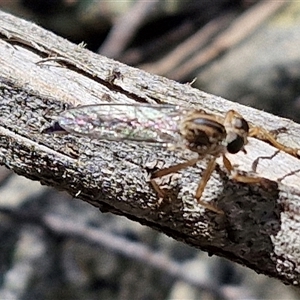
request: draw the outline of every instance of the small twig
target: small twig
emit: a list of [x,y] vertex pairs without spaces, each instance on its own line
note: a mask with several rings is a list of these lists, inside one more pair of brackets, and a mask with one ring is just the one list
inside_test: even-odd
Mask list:
[[[136,66],[145,60],[155,56],[157,52],[164,51],[167,45],[173,45],[177,43],[194,32],[194,27],[193,20],[187,19],[183,24],[179,24],[177,27],[173,28],[169,31],[157,37],[153,40],[143,43],[143,45],[133,48],[128,49],[120,56],[120,60],[128,65],[132,65]],[[151,64],[143,65],[143,66],[151,68]],[[157,64],[153,62],[155,65]]]
[[98,228],[97,229],[89,228],[75,221],[63,219],[53,215],[47,215],[43,217],[43,221],[48,228],[60,235],[62,234],[71,237],[84,240],[89,243],[98,245],[110,251],[115,252],[129,258],[143,263],[144,264],[164,272],[175,279],[182,280],[191,285],[201,289],[210,293],[217,299],[225,299],[227,298],[222,292],[218,286],[204,282],[201,279],[192,277],[183,271],[184,267],[182,264],[179,264],[172,260],[167,256],[162,253],[155,252],[143,244],[136,242],[132,242],[127,239],[120,237]]
[[180,66],[185,59],[193,54],[197,51],[199,54],[199,49],[212,39],[214,35],[228,25],[228,24],[232,19],[232,12],[222,16],[214,19],[185,41],[179,45],[172,51],[161,59],[157,61],[150,64],[139,65],[140,68],[152,73],[164,75],[165,74],[172,74],[173,70]]
[[283,1],[273,1],[265,0],[259,2],[249,9],[234,21],[232,25],[215,38],[215,39],[212,43],[176,69],[165,75],[175,80],[181,80],[185,78],[195,70],[202,67],[212,60],[216,58],[225,51],[230,48],[239,43],[248,36],[272,15],[280,9],[281,9],[289,2]]
[[98,50],[98,53],[103,55],[114,59],[118,58],[125,48],[131,41],[135,35],[137,31],[144,22],[148,15],[153,12],[156,6],[160,2],[157,0],[153,0],[149,1],[139,0],[125,14],[118,18],[105,41]]
[[102,247],[110,252],[113,252],[139,262],[168,274],[171,277],[176,280],[182,280],[188,284],[211,294],[216,299],[227,299],[226,296],[217,284],[205,282],[202,279],[193,277],[184,271],[184,264],[177,263],[168,256],[160,252],[156,252],[142,243],[129,241],[128,239],[118,236],[100,228],[91,228],[81,223],[52,214],[46,214],[44,215],[24,212],[9,208],[0,207],[0,213],[7,215],[21,223],[26,223],[43,227],[57,235],[82,240],[98,247]]

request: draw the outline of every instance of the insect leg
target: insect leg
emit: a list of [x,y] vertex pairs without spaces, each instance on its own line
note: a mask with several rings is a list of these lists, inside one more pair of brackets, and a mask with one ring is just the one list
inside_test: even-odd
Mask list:
[[239,182],[244,183],[258,183],[263,184],[265,183],[265,179],[261,177],[253,177],[241,175],[236,172],[234,172],[234,169],[231,163],[228,158],[224,155],[223,156],[223,163],[225,167],[231,176],[231,178]]
[[199,159],[200,158],[196,158],[187,161],[183,163],[178,164],[167,168],[162,169],[157,171],[152,174],[151,179],[157,178],[173,173],[175,173],[190,166],[195,166]]
[[283,151],[298,158],[300,158],[300,149],[288,147],[278,142],[274,136],[271,133],[264,129],[259,127],[252,127],[249,132],[249,136],[252,137],[258,138],[258,139],[269,142],[272,145],[278,149]]
[[209,162],[205,171],[203,175],[196,191],[195,197],[198,203],[204,207],[216,213],[220,214],[224,214],[225,213],[221,210],[210,204],[205,201],[203,201],[202,202],[201,197],[209,179],[210,179],[211,175],[214,170],[216,166],[216,158],[218,157],[213,157]]
[[159,205],[162,201],[160,200],[165,198],[165,196],[166,196],[164,192],[155,181],[154,179],[150,179],[150,182],[154,190],[157,194],[159,198],[159,203],[158,203]]
[[154,179],[157,178],[164,177],[162,176],[168,175],[172,173],[175,173],[181,170],[190,166],[193,166],[198,162],[199,158],[195,158],[195,159],[190,160],[183,163],[178,164],[170,167],[159,170],[153,173],[151,177],[150,182],[153,188],[157,194],[159,198],[159,202],[161,202],[161,199],[164,199],[166,195],[165,194],[163,190],[160,187],[155,181]]
[[[213,157],[209,162],[209,163],[202,177],[198,187],[196,193],[195,197],[198,203],[204,207],[219,214],[224,214],[224,212],[223,211],[208,203],[204,201],[200,200],[201,197],[207,183],[211,175],[215,168],[216,162],[216,157]],[[160,198],[164,198],[165,196],[164,192],[161,189],[158,185],[158,184],[152,179],[157,178],[173,173],[177,172],[187,167],[192,166],[193,166],[198,162],[199,158],[196,158],[191,160],[163,169],[157,171],[152,174],[151,181],[150,181],[153,187],[153,188],[157,193]]]

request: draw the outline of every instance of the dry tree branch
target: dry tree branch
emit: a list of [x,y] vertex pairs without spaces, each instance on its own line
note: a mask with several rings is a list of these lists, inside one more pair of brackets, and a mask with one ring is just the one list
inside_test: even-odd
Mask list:
[[1,12],[0,17],[0,109],[0,162],[17,173],[63,190],[105,211],[122,215],[159,230],[166,234],[191,245],[246,265],[259,272],[278,278],[287,283],[299,285],[300,239],[300,193],[299,182],[300,160],[280,151],[264,142],[252,138],[247,146],[247,155],[241,153],[228,157],[239,172],[252,175],[255,166],[256,175],[268,179],[268,185],[264,186],[237,183],[229,179],[222,165],[214,173],[205,191],[205,200],[213,202],[225,212],[224,216],[207,211],[194,201],[193,195],[201,174],[205,168],[205,161],[199,163],[196,168],[190,168],[171,178],[166,185],[170,189],[170,200],[157,207],[157,197],[149,183],[149,171],[152,165],[172,165],[185,159],[183,153],[137,144],[91,140],[85,137],[49,135],[41,134],[41,128],[49,124],[51,117],[70,106],[104,102],[133,103],[137,102],[168,103],[200,108],[218,114],[223,114],[230,109],[235,109],[252,123],[268,130],[282,129],[277,137],[283,144],[300,148],[300,126],[288,120],[233,103],[161,77],[144,72],[92,53],[30,23]]

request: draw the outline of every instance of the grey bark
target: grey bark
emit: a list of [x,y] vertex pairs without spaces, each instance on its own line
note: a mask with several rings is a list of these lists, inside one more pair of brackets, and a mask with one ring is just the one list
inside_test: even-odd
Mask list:
[[[265,186],[237,183],[228,177],[221,162],[206,188],[204,198],[224,210],[225,215],[219,215],[206,210],[195,202],[193,195],[206,164],[203,160],[194,168],[188,168],[176,176],[171,176],[164,184],[170,193],[170,199],[159,206],[157,196],[149,184],[151,166],[168,166],[185,160],[185,154],[179,151],[168,151],[162,148],[122,142],[99,141],[72,135],[47,135],[41,133],[41,128],[49,125],[52,119],[68,106],[106,102],[117,103],[167,103],[202,109],[218,114],[223,114],[230,109],[236,109],[251,123],[269,130],[283,129],[277,138],[287,146],[300,148],[300,126],[291,121],[227,101],[219,97],[199,91],[186,84],[182,84],[138,70],[90,52],[79,45],[75,45],[33,24],[0,11],[0,163],[19,174],[65,191],[105,211],[119,214],[159,230],[176,239],[213,254],[220,255],[250,267],[256,271],[280,279],[286,283],[299,285],[300,277],[299,263],[300,259],[300,196],[299,182],[300,160],[280,151],[258,139],[250,139],[246,148],[248,153],[228,156],[238,172],[267,178]],[[253,169],[253,162],[258,162],[255,175]]]

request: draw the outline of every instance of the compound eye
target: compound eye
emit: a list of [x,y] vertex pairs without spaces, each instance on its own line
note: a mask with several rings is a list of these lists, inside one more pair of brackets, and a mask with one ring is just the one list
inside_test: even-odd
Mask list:
[[242,149],[244,145],[244,141],[243,137],[240,136],[235,134],[234,138],[233,136],[230,142],[228,142],[227,147],[226,146],[228,152],[232,154],[234,154],[238,152]]

